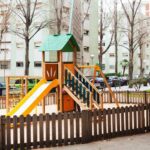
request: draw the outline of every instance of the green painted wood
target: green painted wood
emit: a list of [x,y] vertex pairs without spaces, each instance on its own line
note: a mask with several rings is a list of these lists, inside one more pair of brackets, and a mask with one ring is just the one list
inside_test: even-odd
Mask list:
[[80,49],[73,35],[71,34],[61,34],[57,35],[49,35],[46,39],[42,44],[40,48],[39,47],[39,51],[60,51],[60,50],[64,52],[72,52],[74,51],[74,47],[76,47],[76,50],[79,51],[80,51]]

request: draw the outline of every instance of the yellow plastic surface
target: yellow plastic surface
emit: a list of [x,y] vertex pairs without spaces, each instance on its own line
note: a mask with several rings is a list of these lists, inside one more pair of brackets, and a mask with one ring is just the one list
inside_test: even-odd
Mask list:
[[[37,99],[35,99],[35,101],[27,108],[26,109],[23,113],[22,115],[26,116],[27,115],[35,108],[38,104],[50,91],[51,90],[55,87],[58,86],[59,82],[58,79],[54,79],[56,80],[53,80],[45,90],[41,93],[39,95]],[[23,107],[24,103],[28,100],[30,96],[32,96],[33,93],[42,85],[47,82],[45,79],[41,79],[39,83],[37,83],[33,89],[27,93],[27,95],[18,103],[14,109],[9,112],[6,116],[13,116],[17,111],[20,107]]]

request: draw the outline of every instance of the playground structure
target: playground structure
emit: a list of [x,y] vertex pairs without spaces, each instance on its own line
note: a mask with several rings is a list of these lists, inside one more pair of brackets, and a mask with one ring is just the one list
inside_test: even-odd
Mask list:
[[[64,35],[49,35],[47,39],[40,48],[40,50],[42,53],[42,78],[39,83],[36,84],[34,88],[27,93],[27,89],[25,90],[26,95],[23,98],[13,109],[8,112],[7,116],[14,116],[14,115],[18,116],[22,115],[27,116],[38,104],[41,100],[43,104],[43,110],[45,105],[44,100],[45,96],[52,90],[55,89],[56,93],[57,109],[60,112],[64,112],[78,110],[86,110],[90,109],[91,110],[94,108],[99,109],[103,109],[103,93],[98,90],[94,85],[94,84],[89,81],[79,69],[80,68],[82,69],[87,67],[94,68],[94,78],[98,70],[104,79],[105,83],[108,88],[110,93],[116,104],[119,108],[119,104],[106,80],[104,75],[101,70],[99,66],[82,66],[76,67],[76,57],[78,50],[79,52],[79,47],[75,39],[72,34],[66,34]],[[48,52],[55,51],[57,54],[57,62],[46,62],[45,55],[48,50]],[[68,62],[63,60],[63,53],[72,51],[72,61]],[[6,92],[6,99],[9,99],[8,95],[9,91],[9,81],[7,81]]]

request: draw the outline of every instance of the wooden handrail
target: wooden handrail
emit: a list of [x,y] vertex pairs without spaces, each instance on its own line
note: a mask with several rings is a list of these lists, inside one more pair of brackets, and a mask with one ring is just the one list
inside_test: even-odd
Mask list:
[[95,85],[90,82],[83,74],[75,65],[75,69],[82,77],[83,78],[87,81],[85,82],[89,82],[88,83],[98,94],[102,94],[95,86]]
[[86,91],[90,92],[90,90],[77,78],[66,66],[64,69],[69,71],[70,74],[71,72],[72,77],[73,75],[75,79],[79,81],[78,82],[82,84],[82,85],[86,90]]

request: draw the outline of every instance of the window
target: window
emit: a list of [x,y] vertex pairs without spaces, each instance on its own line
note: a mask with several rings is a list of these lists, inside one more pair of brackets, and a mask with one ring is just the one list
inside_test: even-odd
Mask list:
[[35,61],[34,63],[34,67],[41,67],[41,62],[39,61]]
[[89,34],[89,30],[84,30],[84,35],[88,35]]
[[126,41],[124,41],[123,44],[126,45],[129,43]]
[[84,51],[89,52],[89,47],[84,47]]
[[114,69],[116,67],[114,65],[110,65],[109,67],[110,69]]
[[113,53],[109,53],[110,58],[111,57],[115,57],[115,54]]
[[0,69],[10,69],[10,61],[0,61]]
[[122,53],[123,58],[124,57],[128,57],[128,53]]
[[23,62],[16,62],[16,67],[23,67]]
[[42,42],[41,41],[38,41],[34,42],[35,49],[36,48],[37,48],[41,46]]
[[105,43],[103,41],[102,46],[105,46]]
[[2,52],[6,52],[7,54],[8,50],[7,48],[1,48],[0,51]]
[[16,42],[16,47],[19,48],[23,48],[24,45],[23,42],[18,42],[17,44]]
[[149,69],[149,67],[150,66],[146,65],[146,69]]

